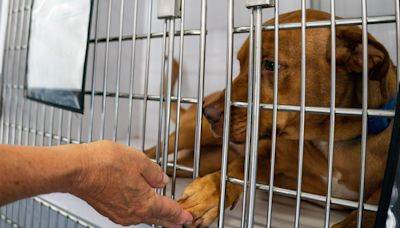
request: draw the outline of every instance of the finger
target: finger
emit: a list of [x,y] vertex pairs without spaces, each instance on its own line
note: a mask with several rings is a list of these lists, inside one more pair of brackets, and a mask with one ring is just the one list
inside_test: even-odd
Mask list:
[[193,219],[192,215],[188,212],[183,209],[177,202],[169,198],[161,196],[157,194],[156,193],[156,197],[154,197],[154,203],[153,201],[152,207],[153,217],[158,218],[162,220],[167,220],[173,223],[178,224],[191,224]]
[[141,173],[144,178],[149,185],[154,188],[163,188],[169,182],[169,178],[162,170],[160,166],[154,163],[149,159],[146,157],[144,157],[143,162],[144,163],[142,167]]

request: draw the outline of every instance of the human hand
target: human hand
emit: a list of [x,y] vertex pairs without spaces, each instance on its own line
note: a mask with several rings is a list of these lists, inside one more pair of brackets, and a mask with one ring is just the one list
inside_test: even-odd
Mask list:
[[86,201],[100,213],[116,223],[123,225],[129,225],[143,223],[161,225],[167,227],[179,227],[183,224],[190,224],[192,221],[192,215],[186,211],[176,202],[166,197],[164,197],[154,192],[153,188],[162,188],[168,183],[169,179],[162,171],[160,167],[152,162],[141,152],[124,145],[122,145],[109,141],[100,141],[84,145],[86,149],[82,151],[81,156],[83,171],[78,177],[70,192],[75,195]]

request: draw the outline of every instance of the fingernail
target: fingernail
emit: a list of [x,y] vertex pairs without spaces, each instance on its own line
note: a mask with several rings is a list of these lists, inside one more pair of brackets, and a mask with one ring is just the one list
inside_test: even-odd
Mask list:
[[169,183],[169,179],[168,175],[164,173],[163,180],[163,184],[168,184]]
[[184,216],[186,219],[184,223],[185,224],[192,224],[193,220],[193,218],[191,214],[189,212],[185,211],[184,212]]

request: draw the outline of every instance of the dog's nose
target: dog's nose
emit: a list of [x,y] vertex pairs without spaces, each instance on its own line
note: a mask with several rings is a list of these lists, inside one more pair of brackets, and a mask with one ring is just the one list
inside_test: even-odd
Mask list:
[[208,105],[210,106],[206,106],[204,110],[204,115],[211,124],[215,124],[216,123],[221,119],[222,113],[219,109],[212,105]]

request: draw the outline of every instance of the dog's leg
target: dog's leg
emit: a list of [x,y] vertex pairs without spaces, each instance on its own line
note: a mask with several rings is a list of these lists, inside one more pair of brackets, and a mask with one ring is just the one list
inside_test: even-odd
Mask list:
[[[220,189],[221,173],[222,172],[218,171],[197,179],[188,186],[185,189],[181,198],[178,202],[187,210],[194,216],[193,226],[208,226],[215,220],[218,215]],[[242,192],[242,186],[237,185],[228,182],[226,190],[226,207],[234,208],[236,202],[239,198]],[[243,157],[238,157],[229,163],[228,175],[237,178],[243,178],[243,165],[244,161]]]
[[[348,216],[342,221],[331,227],[333,228],[352,228],[357,227],[357,211],[355,210]],[[373,212],[364,210],[363,212],[362,227],[365,228],[370,228],[374,227],[376,216],[376,212]],[[381,190],[381,189],[376,190],[367,201],[367,203],[377,205],[379,201]]]

